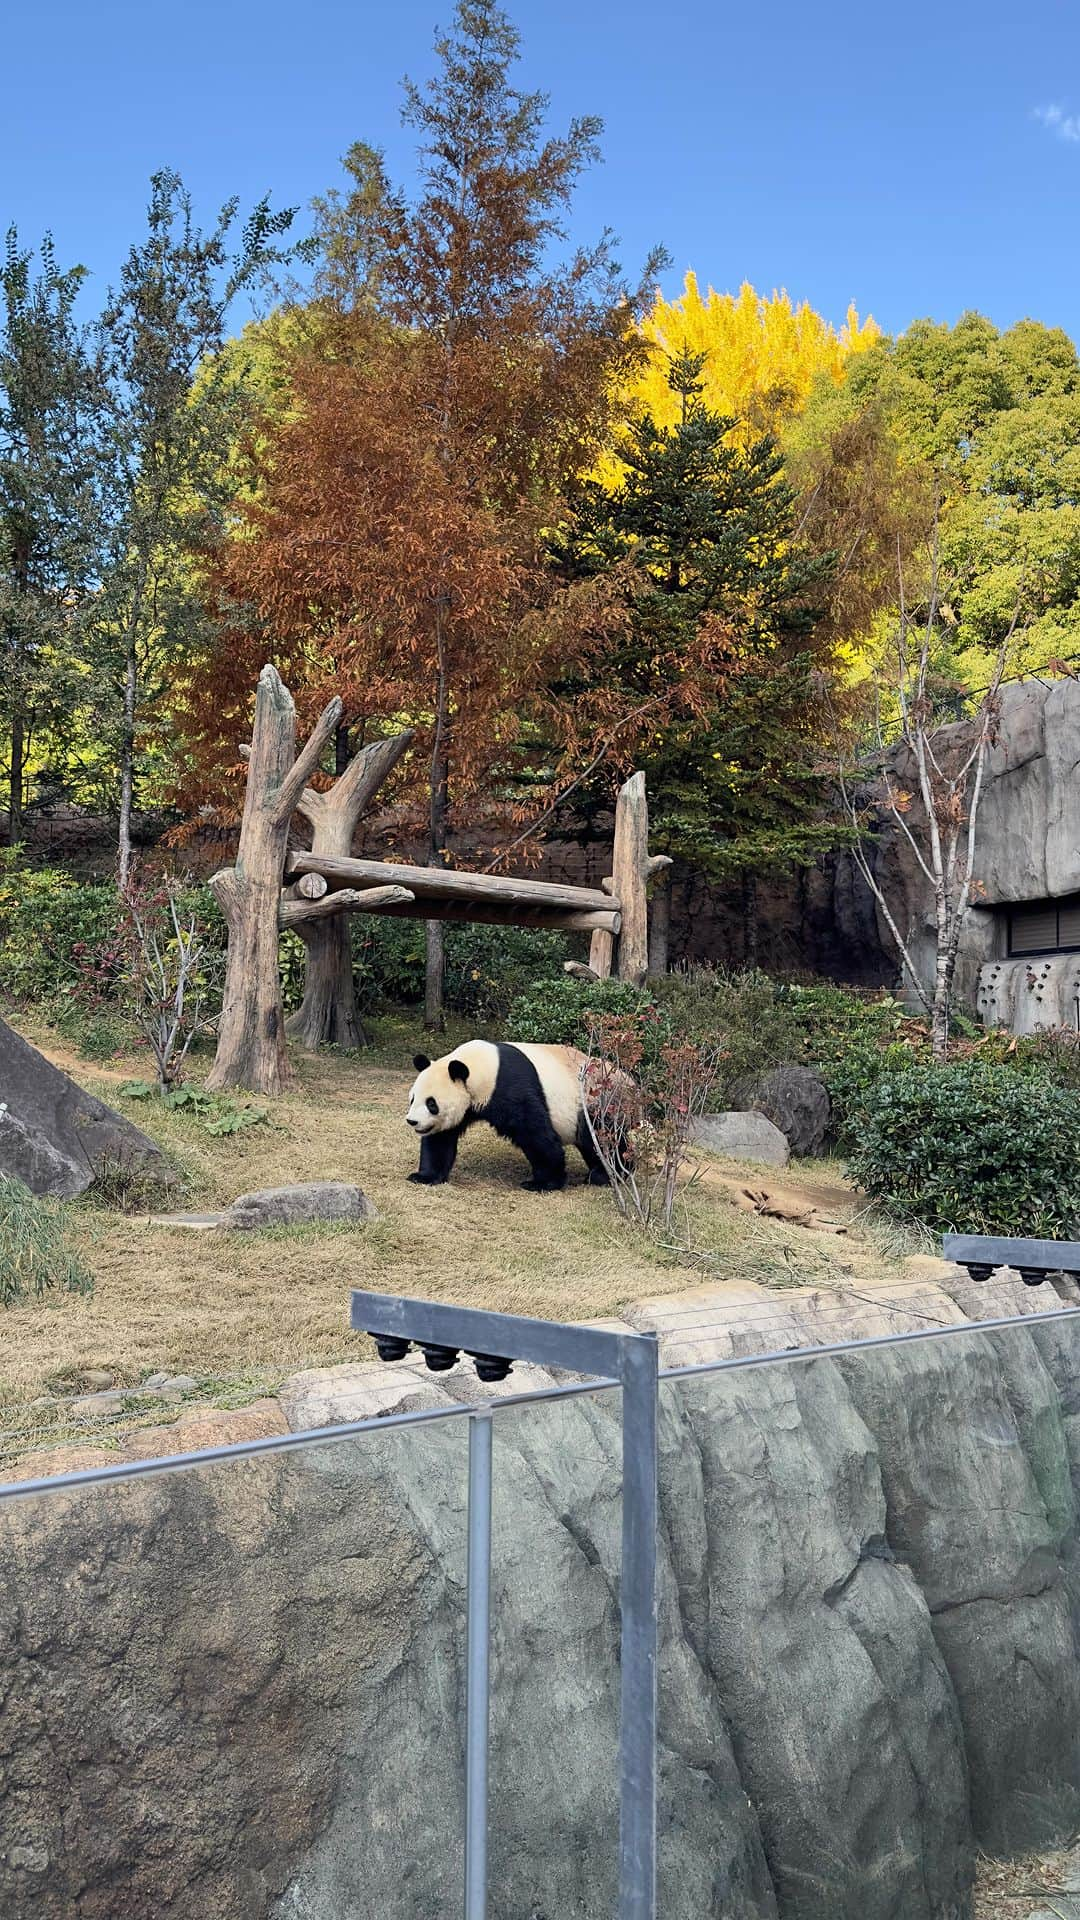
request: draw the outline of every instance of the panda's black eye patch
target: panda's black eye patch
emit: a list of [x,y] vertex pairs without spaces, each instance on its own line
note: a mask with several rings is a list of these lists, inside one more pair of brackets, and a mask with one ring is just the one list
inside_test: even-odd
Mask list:
[[438,1113],[438,1103],[433,1097],[428,1096],[425,1103],[428,1112],[434,1115]]

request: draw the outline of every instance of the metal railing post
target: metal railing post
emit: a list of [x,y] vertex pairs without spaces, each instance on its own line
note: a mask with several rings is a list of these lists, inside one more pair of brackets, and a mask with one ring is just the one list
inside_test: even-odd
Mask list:
[[[480,1381],[502,1381],[516,1359],[593,1376],[595,1385],[620,1385],[623,1487],[620,1593],[620,1823],[618,1920],[656,1920],[657,1534],[658,1512],[658,1336],[546,1321],[356,1290],[351,1295],[350,1324],[374,1337],[382,1359],[399,1362],[415,1344],[435,1370],[445,1370],[464,1352],[475,1360]],[[470,1416],[468,1547],[465,1920],[486,1920],[489,1704],[490,1548],[492,1455],[492,1404]]]
[[622,1363],[622,1540],[620,1594],[621,1628],[619,1920],[656,1920],[657,1625],[656,1558],[658,1519],[658,1344],[655,1336],[625,1346]]
[[488,1763],[490,1720],[490,1590],[492,1495],[492,1417],[489,1409],[481,1409],[469,1417],[467,1591],[466,1782],[465,1883],[464,1920],[487,1920]]

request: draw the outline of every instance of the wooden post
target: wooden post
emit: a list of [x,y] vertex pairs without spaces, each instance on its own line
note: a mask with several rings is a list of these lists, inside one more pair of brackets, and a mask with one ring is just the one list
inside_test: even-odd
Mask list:
[[616,957],[617,978],[635,985],[643,985],[648,969],[648,910],[646,890],[648,859],[648,815],[644,772],[636,772],[624,783],[617,796],[613,853],[613,891],[622,917]]
[[649,977],[662,977],[667,973],[669,966],[670,904],[670,888],[665,877],[658,885],[650,901],[649,936]]
[[[303,1004],[288,1018],[287,1033],[310,1050],[327,1043],[353,1048],[368,1044],[356,1005],[349,920],[340,912],[290,920],[307,947]],[[310,822],[313,834],[312,852],[316,857],[349,858],[357,824],[366,805],[405,751],[413,736],[409,731],[370,745],[357,754],[327,793],[305,789],[295,809]],[[305,879],[316,881],[325,893],[328,883],[323,874],[302,874],[296,884],[302,888]]]
[[301,753],[297,756],[295,704],[273,665],[261,671],[256,696],[245,804],[235,868],[216,873],[209,882],[225,916],[229,932],[228,959],[216,1057],[206,1083],[212,1091],[240,1086],[268,1096],[282,1092],[288,1080],[278,954],[278,917],[290,819],[306,783],[315,770],[341,715],[341,702],[336,697],[326,707]]
[[670,908],[670,891],[669,884],[672,859],[662,855],[649,857],[646,866],[649,905],[648,968],[650,977],[661,977],[667,973],[669,965]]

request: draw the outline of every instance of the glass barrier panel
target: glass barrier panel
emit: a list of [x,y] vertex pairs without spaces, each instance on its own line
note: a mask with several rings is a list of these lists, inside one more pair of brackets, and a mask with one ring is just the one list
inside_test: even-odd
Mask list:
[[994,1888],[1080,1886],[1080,1856],[1066,1857],[1080,1830],[1080,1314],[993,1331],[973,1328],[827,1356],[804,1353],[665,1379],[661,1386],[660,1874],[664,1920],[971,1920],[1028,1910],[995,1904]]
[[4,1610],[0,1787],[0,1913],[8,1920],[320,1920],[425,1920],[461,1913],[465,1651],[465,1528],[468,1420],[458,1416],[141,1477],[30,1495],[0,1503],[0,1593]]
[[489,1865],[491,1920],[614,1920],[618,1910],[619,1583],[622,1491],[620,1390],[611,1388],[496,1409],[493,1417],[492,1630]]

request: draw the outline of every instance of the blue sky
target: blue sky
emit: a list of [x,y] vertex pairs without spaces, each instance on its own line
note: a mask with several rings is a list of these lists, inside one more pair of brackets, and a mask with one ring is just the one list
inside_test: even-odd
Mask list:
[[[1077,0],[908,0],[904,7],[823,8],[788,0],[666,0],[519,0],[510,9],[524,37],[523,80],[551,92],[554,123],[583,111],[603,115],[605,163],[584,183],[574,221],[583,239],[611,225],[628,268],[661,242],[674,258],[665,285],[674,290],[687,267],[722,290],[748,279],[764,291],[783,286],[839,322],[850,299],[892,331],[924,313],[946,321],[975,306],[1003,326],[1026,314],[1080,334],[1080,7]],[[103,290],[140,226],[148,174],[162,164],[179,169],[206,218],[231,193],[302,205],[339,178],[339,156],[356,136],[385,147],[392,175],[408,176],[410,137],[398,125],[399,77],[429,72],[433,26],[450,15],[448,0],[392,0],[392,4],[191,0],[179,7],[128,0],[25,0],[4,25],[5,110],[0,125],[0,225],[15,221],[25,243],[52,227],[62,262],[84,261]]]

